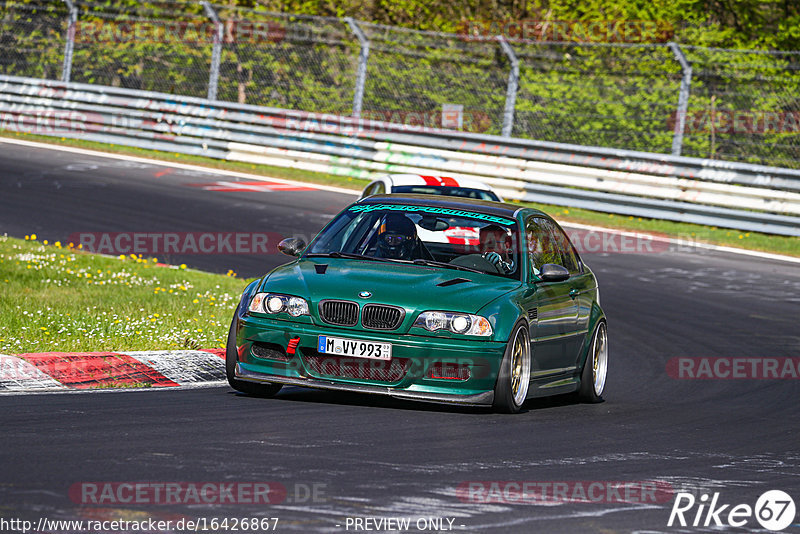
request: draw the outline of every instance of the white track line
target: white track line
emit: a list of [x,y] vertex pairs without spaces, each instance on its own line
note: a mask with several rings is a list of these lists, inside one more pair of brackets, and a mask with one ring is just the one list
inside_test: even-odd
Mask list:
[[[315,189],[357,196],[360,191],[343,188],[262,176],[253,174],[217,169],[196,165],[178,163],[148,158],[144,158],[51,144],[0,137],[0,143],[7,143],[46,149],[57,150],[85,155],[130,161],[197,171],[262,181],[273,181],[293,185],[311,187]],[[704,243],[672,238],[668,238],[643,232],[627,231],[611,228],[564,222],[562,226],[599,232],[614,233],[626,236],[637,237],[646,237],[653,240],[683,246],[761,258],[765,259],[795,263],[800,263],[800,257],[796,257]]]
[[360,191],[343,188],[289,180],[242,172],[218,169],[197,165],[180,163],[154,159],[117,154],[66,146],[14,139],[0,136],[0,143],[6,143],[39,148],[63,151],[77,154],[136,162],[203,172],[227,176],[231,176],[261,181],[271,181],[296,186],[309,187],[315,189],[357,196]]
[[594,226],[575,223],[564,222],[559,224],[563,226],[597,232],[613,233],[628,237],[641,238],[646,238],[658,242],[673,244],[688,249],[695,248],[750,256],[779,261],[795,263],[800,263],[800,257],[796,257],[764,252],[710,244],[695,241],[687,239],[679,239],[650,234],[645,232],[628,231],[617,229]]

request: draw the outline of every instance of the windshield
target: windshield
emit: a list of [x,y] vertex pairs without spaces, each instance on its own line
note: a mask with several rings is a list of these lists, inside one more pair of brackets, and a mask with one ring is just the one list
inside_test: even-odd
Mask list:
[[515,221],[501,217],[454,209],[392,204],[357,204],[344,211],[320,233],[307,249],[306,256],[327,255],[349,257],[361,257],[383,261],[411,262],[462,270],[472,271],[519,279],[518,229]]
[[470,188],[447,186],[413,185],[405,185],[403,186],[393,186],[391,192],[396,193],[430,194],[451,196],[493,201],[500,201],[496,194],[490,191]]

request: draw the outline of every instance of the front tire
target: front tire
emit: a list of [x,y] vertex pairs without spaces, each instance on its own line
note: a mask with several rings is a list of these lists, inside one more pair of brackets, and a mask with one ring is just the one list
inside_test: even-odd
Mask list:
[[235,377],[235,367],[238,360],[238,354],[236,340],[238,317],[239,308],[234,314],[229,331],[226,347],[226,353],[225,366],[227,379],[231,387],[236,390],[243,393],[265,397],[271,397],[278,393],[283,386],[280,384],[260,384],[240,380]]
[[531,354],[528,326],[524,321],[520,321],[514,328],[505,351],[495,387],[494,394],[493,408],[500,413],[519,413],[525,401],[530,384]]
[[601,321],[596,328],[592,339],[592,343],[581,374],[579,397],[581,401],[589,403],[596,403],[603,402],[602,395],[605,387],[607,376],[608,356],[607,327],[605,322]]

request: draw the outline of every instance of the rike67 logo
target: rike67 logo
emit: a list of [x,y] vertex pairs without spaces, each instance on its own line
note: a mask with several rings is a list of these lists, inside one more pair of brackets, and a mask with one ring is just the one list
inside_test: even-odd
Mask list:
[[698,500],[693,494],[681,492],[677,493],[668,522],[668,526],[719,527],[730,526],[735,527],[754,526],[753,519],[763,528],[772,531],[782,531],[793,523],[796,512],[796,507],[793,499],[785,492],[778,490],[771,490],[762,494],[757,500],[754,507],[748,504],[720,504],[720,493],[716,492],[709,498],[709,494],[702,494]]

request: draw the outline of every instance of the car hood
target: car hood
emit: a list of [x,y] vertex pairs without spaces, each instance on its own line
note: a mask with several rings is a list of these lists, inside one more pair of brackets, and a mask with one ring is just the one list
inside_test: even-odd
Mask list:
[[[475,314],[484,306],[501,295],[517,288],[522,284],[518,281],[491,275],[444,268],[385,262],[334,258],[307,258],[276,268],[265,279],[259,291],[282,293],[300,296],[309,300],[312,306],[324,299],[337,299],[402,306],[409,312],[429,310],[462,311]],[[359,298],[361,292],[371,292],[370,298]],[[452,283],[456,279],[464,279],[469,281]]]

